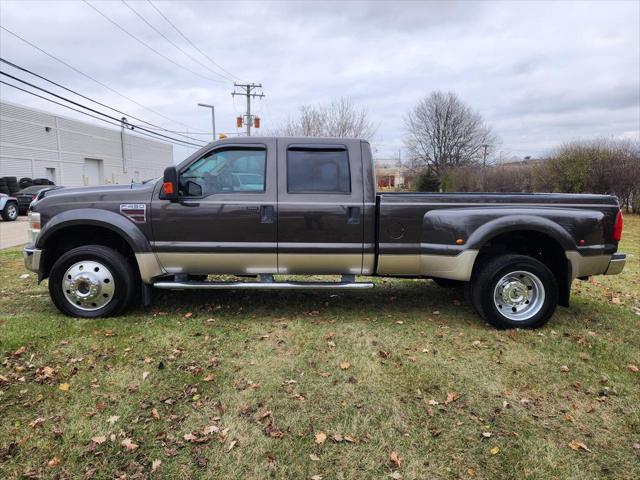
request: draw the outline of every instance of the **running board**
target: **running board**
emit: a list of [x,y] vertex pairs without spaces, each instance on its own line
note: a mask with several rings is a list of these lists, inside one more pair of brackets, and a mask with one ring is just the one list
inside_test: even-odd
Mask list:
[[153,288],[176,290],[197,290],[220,289],[265,289],[276,290],[280,289],[303,290],[330,289],[364,289],[373,288],[374,284],[370,282],[213,282],[199,281],[165,282],[161,281],[153,284]]

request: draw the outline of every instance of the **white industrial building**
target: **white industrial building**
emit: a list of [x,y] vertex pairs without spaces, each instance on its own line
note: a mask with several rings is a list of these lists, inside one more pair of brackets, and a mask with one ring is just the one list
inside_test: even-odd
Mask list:
[[130,131],[103,127],[7,102],[0,102],[0,178],[5,176],[39,178],[47,178],[59,185],[74,186],[127,183],[161,176],[165,167],[173,164],[173,148],[170,144],[138,136]]

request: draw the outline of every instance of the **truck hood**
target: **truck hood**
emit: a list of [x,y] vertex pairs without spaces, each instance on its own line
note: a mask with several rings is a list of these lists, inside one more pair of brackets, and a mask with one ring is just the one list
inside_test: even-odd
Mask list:
[[99,208],[114,211],[119,211],[120,204],[127,203],[150,203],[157,180],[142,184],[107,185],[92,187],[67,187],[41,192],[31,204],[31,210],[40,212],[44,218],[49,218],[62,211],[75,208]]

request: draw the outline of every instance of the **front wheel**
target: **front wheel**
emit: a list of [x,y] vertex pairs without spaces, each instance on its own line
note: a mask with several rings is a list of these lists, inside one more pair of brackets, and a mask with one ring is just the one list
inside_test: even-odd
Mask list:
[[64,314],[76,317],[92,318],[118,315],[130,302],[136,286],[134,270],[125,257],[117,251],[110,248],[98,245],[89,245],[75,248],[62,255],[54,264],[51,270],[49,280],[49,290],[51,298],[58,309]]
[[482,263],[479,267],[479,271],[475,272],[471,281],[470,290],[472,304],[485,320],[498,328],[538,328],[547,323],[555,311],[558,300],[558,285],[555,277],[548,267],[534,258],[522,255],[509,254],[496,257]]
[[14,202],[7,202],[3,211],[2,212],[2,216],[3,220],[8,221],[14,221],[17,219],[18,215],[18,207],[16,203]]

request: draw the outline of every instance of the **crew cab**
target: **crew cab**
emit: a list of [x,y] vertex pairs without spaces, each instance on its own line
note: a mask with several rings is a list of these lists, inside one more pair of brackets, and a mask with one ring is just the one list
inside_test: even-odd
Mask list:
[[[359,139],[246,137],[220,140],[201,149],[178,165],[166,168],[163,178],[141,184],[59,189],[41,192],[30,206],[31,244],[24,248],[25,265],[42,279],[48,278],[51,298],[61,312],[75,317],[98,317],[122,313],[139,290],[144,304],[149,304],[152,289],[355,289],[375,287],[368,277],[383,276],[432,279],[442,286],[465,285],[469,299],[482,318],[500,328],[541,326],[554,314],[557,304],[568,306],[572,280],[593,275],[621,273],[626,256],[617,252],[623,221],[617,197],[604,195],[459,193],[377,193],[370,143]],[[296,275],[338,275],[335,282],[308,282]],[[208,281],[208,275],[237,274],[235,281]]]

